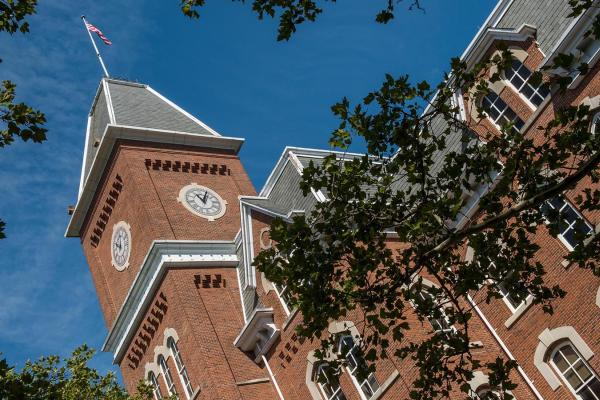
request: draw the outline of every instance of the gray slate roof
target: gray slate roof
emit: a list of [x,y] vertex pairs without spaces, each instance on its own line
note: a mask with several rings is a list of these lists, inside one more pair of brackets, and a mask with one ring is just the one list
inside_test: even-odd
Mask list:
[[[87,141],[87,147],[85,151],[84,179],[88,175],[98,148],[94,143],[101,140],[108,124],[128,126],[151,129],[181,132],[210,136],[219,136],[216,132],[194,119],[152,90],[147,85],[131,82],[105,78],[100,83],[90,114],[90,122]],[[105,89],[105,81],[108,87],[108,94]],[[111,122],[111,112],[115,119]]]
[[540,44],[540,48],[544,54],[549,54],[552,49],[570,24],[572,19],[567,17],[571,10],[567,0],[514,0],[505,14],[498,22],[496,27],[501,28],[519,29],[523,24],[531,25],[537,28],[537,40]]
[[108,85],[116,122],[116,124],[121,125],[141,127],[155,129],[176,131],[214,136],[214,133],[202,126],[154,93],[145,85],[133,84],[128,82],[109,80]]

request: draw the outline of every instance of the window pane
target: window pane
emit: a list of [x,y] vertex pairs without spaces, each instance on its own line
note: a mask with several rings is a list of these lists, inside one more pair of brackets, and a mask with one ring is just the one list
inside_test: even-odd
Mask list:
[[563,209],[561,216],[565,219],[570,223],[571,223],[579,219],[579,215],[575,212],[571,206],[568,206]]
[[573,370],[569,370],[565,375],[565,377],[574,390],[577,390],[581,385],[583,383],[575,373]]
[[520,68],[518,69],[518,73],[521,77],[525,79],[525,80],[529,78],[531,74],[530,70],[524,65],[522,64],[520,64]]
[[599,398],[600,398],[600,380],[597,378],[595,377],[588,383],[587,388],[588,390],[594,394]]
[[550,200],[550,204],[555,208],[553,209],[559,210],[565,205],[565,201],[559,196],[558,196]]
[[563,238],[567,241],[572,248],[576,247],[578,243],[575,237],[575,231],[572,229],[568,229],[568,230],[562,233]]
[[578,361],[574,367],[575,370],[581,378],[582,380],[587,381],[592,375],[592,374],[588,367],[580,360],[581,361]]
[[543,102],[544,98],[545,97],[543,97],[536,93],[536,95],[535,93],[531,99],[531,101],[534,105],[538,106]]
[[563,372],[570,366],[562,355],[560,351],[555,353],[553,360],[554,363],[561,372]]
[[574,226],[574,229],[584,235],[590,234],[592,232],[592,228],[588,225],[580,218],[578,218],[578,219]]
[[532,86],[528,84],[526,84],[520,91],[526,98],[531,99],[534,93],[534,88],[530,87]]
[[569,364],[573,365],[575,362],[579,360],[579,357],[575,352],[571,345],[566,345],[568,346],[565,346],[560,350],[566,359],[568,360]]
[[500,115],[500,112],[494,107],[488,107],[486,110],[488,114],[494,121],[497,120]]
[[379,385],[376,379],[374,374],[370,374],[368,378],[369,385],[370,385],[373,391],[377,391],[379,389]]
[[519,118],[517,117],[515,121],[514,119],[514,127],[518,130],[520,131],[523,127],[524,126],[524,122]]
[[519,76],[515,75],[511,81],[511,82],[517,89],[521,89],[521,87],[524,83],[524,82]]

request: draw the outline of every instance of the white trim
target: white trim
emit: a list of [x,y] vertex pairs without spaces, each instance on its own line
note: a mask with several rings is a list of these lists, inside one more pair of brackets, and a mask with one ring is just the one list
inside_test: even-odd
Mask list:
[[291,222],[293,215],[297,214],[301,214],[305,212],[305,210],[293,209],[286,214],[282,214],[278,212],[265,208],[250,202],[244,201],[254,199],[265,200],[270,200],[266,197],[254,196],[239,196],[240,204],[269,216],[274,217],[278,217],[286,221]]
[[271,191],[278,180],[290,158],[290,154],[291,152],[298,161],[297,156],[316,158],[324,158],[329,155],[334,154],[340,159],[345,159],[360,156],[364,154],[343,152],[328,150],[313,149],[309,148],[286,146],[276,163],[275,166],[268,177],[259,194],[262,197],[268,197]]
[[256,277],[255,268],[252,264],[254,257],[252,219],[251,215],[244,203],[240,202],[240,212],[242,236],[243,258],[245,277],[245,285],[244,290],[248,288],[256,288]]
[[548,363],[549,352],[554,346],[562,341],[569,340],[586,361],[590,359],[594,354],[593,352],[577,332],[572,326],[562,326],[551,330],[547,328],[538,336],[539,342],[536,348],[534,356],[534,364],[550,386],[552,390],[558,389],[562,384],[560,380],[556,375],[554,371]]
[[99,146],[86,178],[81,194],[65,233],[65,237],[79,237],[81,227],[101,182],[107,163],[111,156],[116,140],[121,139],[159,143],[175,144],[231,150],[237,155],[245,139],[226,137],[219,137],[183,132],[160,130],[155,129],[107,124]]
[[[561,351],[561,356],[570,364],[568,369],[572,369],[572,373],[573,371],[581,381],[583,386],[579,387],[585,390],[585,389],[590,382],[598,378],[595,372],[587,362],[583,358],[572,343],[564,343],[557,346],[551,353],[549,358],[549,362],[552,366],[555,372],[559,375],[561,379],[566,385],[574,396],[578,399],[582,397],[576,392],[576,390],[566,378],[565,373],[561,371],[554,361],[555,354],[566,347],[570,347],[574,351],[578,358],[574,363],[567,359]],[[588,377],[588,380],[584,382],[583,376],[579,375],[579,371],[572,367],[579,361],[581,361],[591,374],[591,377]]]
[[[239,348],[245,352],[252,352],[254,355],[254,362],[259,364],[261,355],[267,354],[270,349],[280,336],[281,331],[274,325],[274,313],[272,308],[255,308],[233,343],[235,347]],[[266,329],[269,335],[267,338],[260,332]],[[261,343],[261,347],[257,345]]]
[[[194,390],[188,375],[186,367],[181,355],[181,350],[177,344],[178,340],[173,336],[167,336],[165,331],[165,342],[170,351],[173,358],[180,381],[181,385],[183,388],[187,399],[189,399],[194,395]],[[169,346],[169,339],[172,339],[174,348]],[[178,357],[181,363],[181,370],[177,360]],[[184,377],[183,370],[185,373],[185,380]],[[177,354],[174,354],[176,350]],[[187,378],[187,384],[185,383]]]
[[[247,311],[244,302],[244,298],[240,275],[240,269],[238,263],[238,268],[236,268],[236,273],[238,285],[238,289],[240,297],[240,305],[241,305],[244,322],[245,324],[247,321],[247,314],[246,316]],[[234,239],[236,253],[237,255],[239,250],[242,245],[241,236],[241,227]],[[243,259],[243,253],[242,255],[242,261]]]
[[477,33],[473,38],[466,48],[461,56],[461,60],[463,60],[478,46],[478,42],[486,29],[490,26],[495,27],[505,14],[514,0],[499,0],[495,7],[486,19]]
[[268,363],[268,361],[264,355],[262,355],[262,360],[264,363],[266,367],[269,374],[271,380],[275,388],[280,400],[285,400],[285,399],[282,393],[273,373]]
[[[467,299],[470,304],[473,308],[488,330],[492,335],[496,341],[500,346],[506,355],[513,361],[517,361],[504,342],[500,337],[491,324],[477,305],[471,296],[467,294]],[[534,394],[537,400],[544,400],[544,398],[519,363],[517,363],[517,370],[524,380],[529,388]]]
[[596,296],[596,304],[599,308],[600,306],[600,288],[599,286]]
[[181,113],[185,116],[211,133],[216,136],[221,136],[220,134],[210,127],[171,101],[149,86],[145,85],[146,89],[158,97],[173,108]]
[[113,361],[118,364],[122,359],[129,344],[148,306],[152,301],[156,292],[157,292],[168,269],[173,267],[198,269],[207,266],[237,267],[239,261],[235,251],[235,243],[225,241],[154,241],[151,246],[132,284],[103,345],[102,351],[109,351],[114,353]]
[[528,295],[519,305],[516,309],[510,305],[509,301],[504,296],[503,298],[504,302],[508,307],[512,314],[505,322],[504,324],[506,328],[509,328],[524,315],[524,314],[533,304],[534,297],[532,295]]
[[90,143],[90,133],[92,117],[91,115],[88,115],[87,122],[86,135],[84,145],[83,157],[81,171],[79,188],[78,193],[78,202],[81,197],[85,181],[86,175],[86,166],[88,154]]
[[490,27],[485,28],[481,35],[476,37],[477,45],[469,49],[463,55],[462,60],[469,65],[476,64],[495,41],[503,41],[524,42],[530,38],[534,38],[537,30],[533,25],[523,24],[519,27],[514,29],[510,29]]
[[109,116],[110,122],[110,124],[116,125],[117,124],[113,106],[112,103],[112,99],[110,95],[110,92],[108,82],[106,79],[103,79],[102,82],[103,87]]

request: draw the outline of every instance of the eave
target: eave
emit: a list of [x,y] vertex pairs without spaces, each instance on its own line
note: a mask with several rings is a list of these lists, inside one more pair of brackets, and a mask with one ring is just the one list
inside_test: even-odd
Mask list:
[[130,140],[143,142],[182,145],[233,151],[237,155],[245,139],[219,136],[213,136],[190,133],[109,124],[106,128],[88,175],[83,186],[82,192],[65,233],[65,237],[79,237],[82,226],[98,190],[106,167],[112,153],[117,140]]
[[171,241],[154,241],[151,246],[143,262],[119,311],[104,343],[102,350],[114,353],[114,363],[120,363],[145,314],[148,307],[153,300],[169,268],[197,268],[218,266],[225,267],[237,267],[239,260],[236,253],[236,242],[220,241],[186,241],[175,240]]

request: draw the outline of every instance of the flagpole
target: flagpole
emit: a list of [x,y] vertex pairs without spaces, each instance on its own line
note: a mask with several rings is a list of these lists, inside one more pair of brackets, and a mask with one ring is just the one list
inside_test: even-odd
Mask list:
[[81,17],[83,21],[86,31],[87,31],[94,48],[95,51],[100,63],[104,73],[104,75],[107,79],[109,76],[107,69],[102,58],[98,48],[89,29],[88,30],[87,22],[85,18],[86,17],[82,15]]

